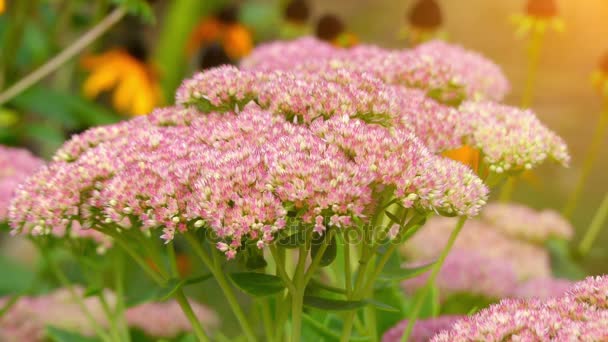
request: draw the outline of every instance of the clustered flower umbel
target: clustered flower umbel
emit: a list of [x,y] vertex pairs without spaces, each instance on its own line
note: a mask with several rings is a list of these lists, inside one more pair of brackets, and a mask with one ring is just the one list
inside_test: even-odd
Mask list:
[[465,165],[433,155],[411,132],[389,128],[346,115],[335,115],[310,121],[310,125],[296,124],[262,109],[253,102],[234,112],[204,113],[193,108],[173,107],[156,110],[152,114],[115,125],[92,129],[72,139],[57,152],[53,162],[25,183],[12,203],[10,215],[16,233],[63,235],[77,223],[82,231],[92,228],[99,230],[132,227],[134,222],[144,229],[163,227],[162,238],[168,241],[178,232],[201,227],[211,228],[220,240],[217,246],[231,259],[244,241],[253,241],[260,248],[272,241],[276,232],[285,226],[290,206],[297,209],[301,220],[314,225],[317,232],[322,233],[326,226],[343,227],[350,226],[352,217],[366,218],[365,210],[372,204],[372,191],[375,186],[393,185],[404,206],[458,215],[474,216],[485,202],[488,189]]
[[456,108],[439,103],[425,95],[424,91],[386,83],[371,72],[349,70],[331,67],[313,71],[300,69],[289,71],[240,70],[234,67],[224,67],[198,74],[183,83],[177,94],[177,103],[223,111],[232,111],[253,100],[263,108],[299,123],[309,123],[320,117],[325,118],[336,115],[345,115],[372,123],[387,125],[412,132],[434,153],[455,149],[467,144],[481,151],[490,170],[497,173],[530,169],[549,159],[555,160],[565,165],[570,161],[566,146],[562,139],[542,124],[532,112],[487,101],[466,101]]
[[[296,71],[241,70],[234,67],[215,68],[185,80],[176,95],[177,106],[156,110],[149,116],[110,126],[95,128],[73,138],[58,151],[52,164],[27,182],[13,203],[10,215],[15,232],[41,234],[63,234],[78,222],[83,231],[89,228],[100,230],[140,226],[145,229],[163,227],[162,238],[169,242],[177,232],[203,227],[212,229],[219,238],[218,248],[231,259],[244,242],[253,242],[260,248],[272,241],[276,232],[284,227],[290,210],[321,234],[327,227],[349,226],[353,217],[365,219],[373,205],[373,192],[387,185],[395,187],[395,196],[406,206],[448,215],[474,216],[485,203],[488,191],[479,178],[465,166],[438,156],[441,151],[458,147],[493,126],[502,127],[503,117],[467,110],[468,118],[461,111],[428,99],[423,90],[404,88],[406,82],[390,83],[375,70],[340,68],[328,63],[315,71],[300,68]],[[535,154],[530,156],[520,143],[521,150],[504,148],[505,154],[495,162],[513,161],[512,169],[522,169],[550,157],[563,161],[551,152],[556,142],[546,140],[552,133],[537,121],[528,120],[524,130],[506,125],[494,141],[481,140],[489,151],[516,136],[535,133],[542,138],[533,140]],[[432,68],[393,77],[424,79]],[[357,55],[372,55],[384,50],[369,46],[357,48]],[[337,50],[332,48],[312,53],[320,56]],[[501,172],[508,167],[491,164],[494,171]],[[308,37],[307,44],[317,44]]]
[[27,150],[0,145],[0,222],[7,220],[7,213],[10,201],[18,185],[42,166],[44,162],[33,155]]
[[474,315],[455,322],[450,329],[439,333],[430,340],[434,342],[451,341],[503,341],[507,340],[522,341],[604,341],[608,339],[608,280],[608,275],[588,278],[576,284],[561,296],[545,300],[537,299],[506,299],[481,311]]
[[[45,328],[49,326],[70,330],[87,336],[94,335],[94,329],[90,322],[82,312],[80,307],[66,289],[60,289],[41,296],[20,298],[0,319],[0,340],[7,342],[40,341],[45,340]],[[146,335],[161,338],[173,338],[181,333],[191,331],[191,325],[176,301],[169,301],[160,303],[147,302],[127,309],[125,313],[126,322],[128,326],[142,330]],[[215,328],[219,323],[218,318],[215,313],[203,305],[190,301],[194,312],[202,324],[208,328]],[[106,327],[110,324],[97,297],[88,297],[83,300],[85,306],[95,320],[102,326]],[[104,295],[110,304],[115,301],[113,293],[105,290]],[[79,294],[83,294],[84,290],[80,288],[75,288]],[[7,299],[1,298],[0,304],[4,305]]]
[[[455,242],[452,253],[446,258],[446,263],[440,272],[437,282],[444,296],[464,292],[487,296],[491,298],[514,297],[546,297],[560,294],[571,282],[552,278],[549,253],[542,247],[542,243],[552,237],[570,239],[574,231],[569,223],[556,213],[550,210],[538,211],[516,204],[488,204],[477,218],[467,221]],[[423,229],[402,247],[402,252],[414,265],[431,261],[438,256],[447,241],[448,232],[455,226],[454,219],[437,217],[429,220]],[[412,291],[423,285],[426,275],[405,281],[402,286],[408,291]],[[544,288],[532,285],[546,284]],[[513,211],[513,216],[505,217]]]
[[502,100],[510,89],[509,83],[498,66],[481,55],[457,46],[438,41],[432,41],[407,50],[390,50],[371,45],[359,45],[350,49],[343,49],[309,37],[304,37],[292,41],[267,43],[259,46],[246,58],[241,63],[242,68],[264,71],[301,69],[317,72],[321,70],[340,68],[361,73],[370,73],[388,83],[429,90],[446,88],[452,85],[463,87],[468,97],[474,99]]

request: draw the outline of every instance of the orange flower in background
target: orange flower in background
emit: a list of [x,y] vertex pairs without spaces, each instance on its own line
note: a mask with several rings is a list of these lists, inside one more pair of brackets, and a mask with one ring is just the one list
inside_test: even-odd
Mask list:
[[336,16],[331,14],[327,14],[322,16],[317,23],[316,30],[316,37],[320,39],[334,44],[335,46],[347,48],[356,45],[359,41],[357,36],[350,32],[346,31],[346,28],[342,21]]
[[477,173],[479,171],[480,151],[468,145],[463,145],[462,147],[455,149],[446,151],[442,154],[447,158],[458,161],[465,165],[469,166],[471,169]]
[[5,10],[5,2],[4,0],[0,0],[0,14],[2,14]]
[[221,46],[225,54],[233,61],[238,60],[249,54],[253,47],[253,37],[251,31],[246,27],[238,22],[238,7],[226,7],[215,15],[204,19],[198,24],[192,32],[186,46],[187,55],[190,57],[194,55],[200,50],[212,46]]
[[84,95],[92,99],[98,96],[103,92],[113,90],[112,104],[119,112],[131,115],[145,115],[161,103],[161,92],[155,75],[151,67],[142,62],[123,49],[113,49],[98,55],[85,56],[82,60],[82,67],[90,72],[83,85]]

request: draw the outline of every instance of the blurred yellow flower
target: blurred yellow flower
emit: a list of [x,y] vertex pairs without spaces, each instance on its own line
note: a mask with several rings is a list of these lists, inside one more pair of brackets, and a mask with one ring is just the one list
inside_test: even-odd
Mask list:
[[0,0],[0,14],[2,14],[5,10],[5,2],[4,0]]
[[525,12],[512,15],[511,20],[516,27],[516,34],[519,36],[523,36],[529,34],[544,34],[549,28],[557,32],[563,32],[565,28],[563,19],[560,17],[554,0],[528,0]]
[[131,115],[146,115],[155,107],[161,103],[161,95],[160,88],[151,67],[138,60],[122,49],[114,49],[98,55],[85,56],[82,60],[82,67],[91,73],[82,86],[85,96],[92,98],[96,97],[102,92],[114,89],[112,100],[113,105],[119,112]]

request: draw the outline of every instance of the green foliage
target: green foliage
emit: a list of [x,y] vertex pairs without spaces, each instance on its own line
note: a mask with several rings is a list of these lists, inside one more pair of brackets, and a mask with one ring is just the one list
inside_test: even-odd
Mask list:
[[472,311],[476,311],[484,308],[496,302],[496,300],[479,295],[476,295],[468,293],[458,293],[450,296],[444,301],[441,306],[441,314],[464,315],[468,314]]
[[429,271],[436,262],[432,262],[421,266],[409,268],[401,268],[403,267],[395,268],[385,268],[381,274],[380,277],[381,280],[397,281],[402,281],[408,279],[414,278]]
[[29,288],[35,278],[34,272],[23,265],[11,260],[4,256],[0,255],[0,269],[4,275],[0,277],[0,296],[5,295],[10,295],[23,293],[23,291]]
[[327,232],[321,236],[317,236],[317,238],[313,238],[311,245],[310,255],[313,260],[315,259],[321,248],[324,244],[328,244],[324,251],[321,257],[319,265],[321,267],[329,266],[335,259],[337,254],[337,245],[335,236]]
[[111,0],[115,4],[124,7],[129,14],[135,15],[139,17],[143,20],[148,23],[155,23],[155,18],[154,13],[151,8],[149,3],[145,0]]
[[51,326],[47,327],[45,332],[47,337],[50,341],[57,342],[98,342],[98,339],[85,336],[70,331],[55,327]]
[[230,277],[236,286],[243,291],[255,297],[262,297],[276,294],[285,290],[286,287],[281,278],[273,275],[253,272],[236,272],[230,274]]

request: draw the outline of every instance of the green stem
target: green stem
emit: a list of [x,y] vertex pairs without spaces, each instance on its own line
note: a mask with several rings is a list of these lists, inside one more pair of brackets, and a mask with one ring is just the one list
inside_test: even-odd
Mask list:
[[433,285],[445,261],[453,246],[458,235],[467,219],[466,217],[460,217],[455,228],[451,233],[448,240],[437,261],[433,266],[429,277],[420,295],[415,302],[414,309],[410,314],[407,326],[400,341],[405,342],[409,339],[410,335],[422,308],[426,296]]
[[292,309],[291,326],[292,326],[291,333],[291,342],[300,342],[301,338],[302,317],[303,309],[303,292],[298,291],[291,294],[292,302],[291,300],[292,305]]
[[601,149],[608,127],[608,100],[604,107],[604,109],[600,116],[599,122],[593,135],[591,145],[585,157],[583,167],[574,189],[568,198],[567,202],[562,211],[562,214],[567,218],[571,218],[571,217],[575,210],[585,185]]
[[125,293],[124,280],[125,272],[124,255],[121,250],[117,249],[115,250],[114,261],[115,265],[114,276],[116,299],[117,300],[115,309],[116,315],[120,320],[120,326],[121,332],[125,341],[131,341],[128,325],[125,318]]
[[102,292],[97,296],[100,302],[103,310],[108,320],[110,326],[110,330],[111,336],[114,341],[122,341],[122,337],[120,334],[117,322],[116,316],[111,308]]
[[199,341],[204,341],[202,342],[210,341],[205,332],[198,318],[197,318],[181,288],[175,292],[174,297],[178,302],[184,313],[187,317],[192,326],[193,330]]
[[[183,235],[191,246],[196,255],[198,256],[209,269],[218,283],[223,293],[246,336],[248,341],[256,341],[255,334],[248,321],[230,285],[227,280],[225,275],[220,265],[216,265],[211,259],[207,253],[202,247],[200,243],[193,234],[189,232]],[[212,246],[212,253],[217,256],[217,251]]]
[[499,197],[499,201],[505,203],[509,201],[511,199],[515,189],[516,183],[517,182],[516,177],[512,176],[508,177],[501,189],[501,191]]
[[345,288],[347,296],[347,297],[351,297],[352,295],[352,272],[351,268],[350,247],[350,242],[345,240],[347,240],[348,239],[344,239],[344,261],[345,283]]
[[6,80],[7,75],[6,73],[11,71],[17,53],[19,49],[30,10],[36,7],[37,3],[34,1],[16,1],[14,8],[8,15],[10,15],[8,22],[9,23],[7,32],[4,36],[4,43],[0,52],[0,89],[2,89]]
[[263,323],[264,329],[266,336],[266,340],[269,342],[274,342],[273,331],[272,318],[271,316],[269,299],[263,297],[260,301],[260,305]]
[[521,101],[521,107],[528,108],[532,103],[537,76],[544,34],[544,31],[534,30],[532,34],[528,49],[528,66],[525,86]]
[[46,63],[21,79],[13,85],[0,94],[0,105],[5,103],[42,79],[60,67],[80,52],[87,46],[102,35],[116,23],[122,19],[126,13],[123,7],[118,7],[111,13],[89,31],[84,34],[77,40]]
[[69,293],[93,328],[98,336],[104,341],[112,342],[112,338],[107,334],[92,315],[86,306],[79,294],[75,290],[68,278],[54,261],[44,246],[38,245],[42,256],[44,257],[51,271],[61,284]]
[[608,192],[604,198],[600,206],[596,212],[589,227],[579,245],[579,250],[582,256],[587,254],[591,248],[593,243],[597,237],[608,216]]

